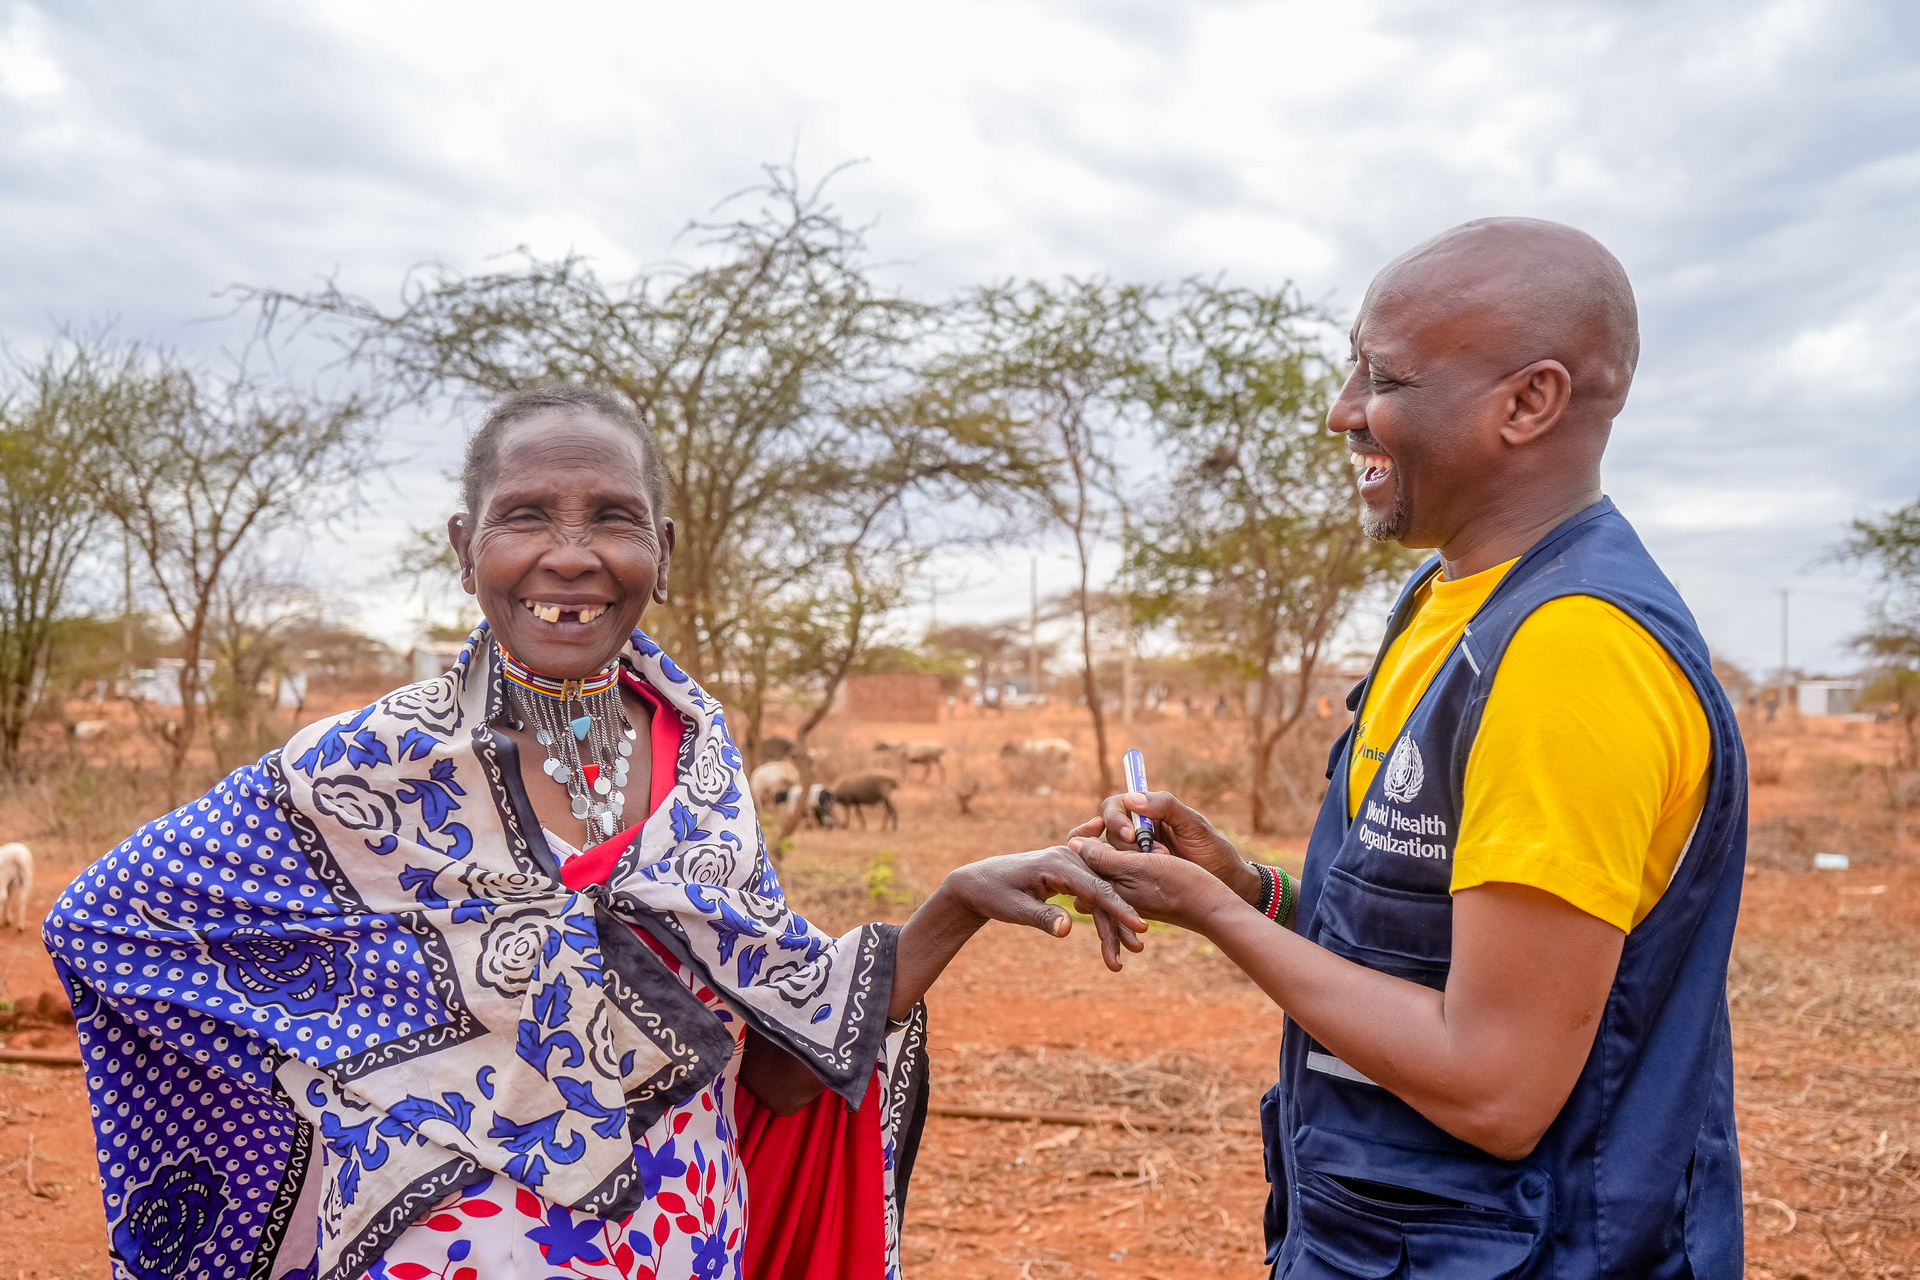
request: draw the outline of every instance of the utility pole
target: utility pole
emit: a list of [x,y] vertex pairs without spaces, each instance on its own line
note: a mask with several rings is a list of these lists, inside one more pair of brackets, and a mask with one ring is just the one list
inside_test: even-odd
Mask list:
[[1038,604],[1037,573],[1037,555],[1030,556],[1030,614],[1029,637],[1030,697],[1037,706],[1039,696],[1039,674],[1040,668],[1037,638]]
[[117,693],[132,694],[133,634],[131,538],[123,533],[123,602],[122,641],[123,649],[120,675],[125,684]]
[[1780,631],[1780,680],[1783,700],[1789,679],[1789,598],[1792,593],[1792,588],[1776,588],[1781,598]]
[[1133,724],[1135,693],[1134,648],[1131,624],[1130,581],[1127,565],[1127,558],[1130,548],[1130,530],[1124,505],[1121,512],[1122,534],[1122,564],[1119,576],[1122,631],[1122,724]]

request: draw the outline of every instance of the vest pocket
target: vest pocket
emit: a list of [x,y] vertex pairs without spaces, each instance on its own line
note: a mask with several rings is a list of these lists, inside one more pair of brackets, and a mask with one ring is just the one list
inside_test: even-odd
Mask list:
[[1450,1152],[1399,1146],[1306,1125],[1297,1132],[1294,1145],[1300,1180],[1298,1225],[1304,1250],[1287,1275],[1306,1279],[1345,1277],[1370,1280],[1471,1277],[1482,1280],[1514,1275],[1524,1267],[1551,1226],[1551,1181],[1538,1169]]
[[1394,888],[1372,883],[1337,865],[1329,869],[1317,909],[1315,942],[1336,954],[1377,971],[1443,990],[1451,961],[1452,900],[1449,893],[1432,893]]

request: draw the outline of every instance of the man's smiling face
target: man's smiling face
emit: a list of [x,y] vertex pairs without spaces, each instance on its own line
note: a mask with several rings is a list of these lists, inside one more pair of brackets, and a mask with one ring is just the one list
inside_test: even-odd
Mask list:
[[1538,220],[1500,218],[1465,223],[1416,246],[1383,269],[1369,287],[1351,333],[1353,370],[1328,416],[1329,430],[1345,434],[1359,466],[1364,531],[1373,537],[1419,548],[1439,548],[1450,565],[1481,562],[1475,548],[1506,550],[1600,497],[1599,464],[1611,422],[1625,401],[1638,353],[1637,313],[1623,269],[1596,240],[1571,228]]
[[1330,430],[1346,433],[1358,467],[1363,529],[1372,538],[1418,547],[1442,546],[1452,529],[1448,515],[1458,496],[1463,467],[1472,456],[1473,420],[1485,407],[1488,378],[1475,376],[1456,317],[1435,316],[1433,305],[1406,289],[1380,289],[1376,283],[1351,332],[1353,369],[1327,419]]

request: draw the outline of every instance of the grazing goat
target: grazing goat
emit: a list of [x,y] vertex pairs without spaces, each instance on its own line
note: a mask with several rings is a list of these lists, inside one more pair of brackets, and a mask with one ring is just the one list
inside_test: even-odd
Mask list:
[[750,774],[750,788],[757,812],[770,815],[780,804],[781,797],[799,785],[800,778],[797,767],[783,760],[760,765]]
[[[796,796],[800,781],[798,770],[785,760],[759,766],[749,777],[757,813],[769,815],[788,809]],[[816,783],[808,788],[806,814],[808,820],[814,827],[832,830],[834,795],[826,787]]]
[[910,767],[919,766],[921,781],[929,780],[933,770],[937,768],[943,781],[946,777],[943,760],[946,748],[941,740],[922,739],[896,743],[882,741],[875,743],[874,752],[894,755],[903,772]]
[[889,796],[901,785],[901,780],[894,774],[878,771],[844,775],[830,787],[834,803],[853,812],[859,819],[863,831],[866,826],[864,815],[865,806],[877,804],[884,808],[885,816],[880,829],[898,828],[898,814]]
[[807,816],[814,826],[824,829],[833,829],[835,825],[834,808],[835,794],[824,785],[816,783],[809,787],[807,795]]
[[11,919],[16,929],[24,930],[34,876],[33,859],[28,846],[17,842],[0,845],[0,922]]
[[1018,744],[1009,743],[1003,746],[1000,753],[1003,758],[1016,758],[1026,763],[1050,765],[1063,771],[1071,769],[1073,748],[1071,742],[1057,738],[1025,740]]
[[775,736],[762,739],[759,749],[760,758],[764,762],[776,762],[790,759],[794,751],[794,744],[791,739],[781,736]]

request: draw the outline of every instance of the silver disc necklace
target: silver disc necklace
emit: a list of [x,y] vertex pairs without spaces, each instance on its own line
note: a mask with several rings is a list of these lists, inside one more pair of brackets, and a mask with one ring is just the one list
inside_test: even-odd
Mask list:
[[630,759],[637,733],[627,719],[619,694],[620,667],[617,661],[603,672],[578,680],[557,680],[535,672],[501,648],[502,670],[518,716],[547,754],[541,768],[556,783],[568,790],[572,815],[587,824],[591,836],[602,840],[620,831]]

